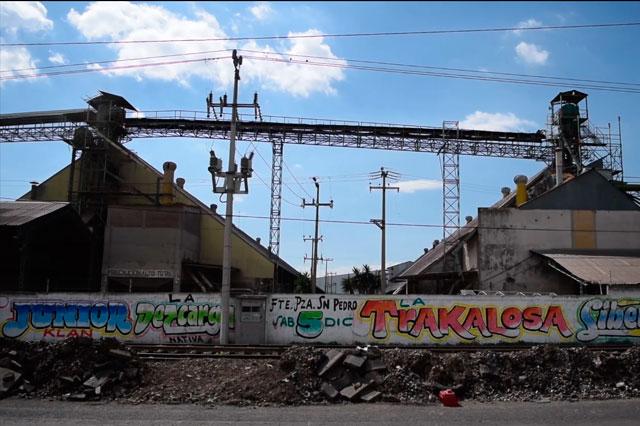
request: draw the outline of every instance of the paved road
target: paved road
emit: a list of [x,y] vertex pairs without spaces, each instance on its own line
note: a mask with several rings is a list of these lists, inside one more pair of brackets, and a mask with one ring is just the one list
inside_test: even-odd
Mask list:
[[467,402],[461,408],[446,408],[438,405],[410,406],[383,404],[357,404],[324,406],[251,408],[225,406],[209,408],[193,405],[129,405],[114,403],[89,403],[12,399],[0,401],[0,425],[81,425],[98,424],[102,425],[121,424],[139,425],[222,424],[264,425],[269,424],[304,425],[366,424],[415,425],[430,424],[439,425],[474,424],[497,425],[591,425],[638,425],[640,417],[640,399],[630,400],[536,403],[481,403]]

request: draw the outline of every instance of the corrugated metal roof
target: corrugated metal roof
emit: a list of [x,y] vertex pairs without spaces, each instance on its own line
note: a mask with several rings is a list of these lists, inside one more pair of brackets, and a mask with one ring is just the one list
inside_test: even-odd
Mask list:
[[563,253],[538,253],[549,259],[572,275],[587,284],[604,285],[610,284],[619,285],[635,285],[640,284],[640,256],[625,256],[586,254]]
[[20,226],[58,210],[67,206],[70,203],[64,202],[47,202],[25,201],[16,201],[14,202],[0,202],[0,225],[7,226]]

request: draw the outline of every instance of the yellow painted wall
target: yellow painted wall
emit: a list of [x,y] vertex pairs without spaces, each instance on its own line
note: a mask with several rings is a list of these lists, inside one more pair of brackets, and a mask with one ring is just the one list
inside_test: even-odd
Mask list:
[[573,248],[580,249],[588,249],[597,248],[595,220],[595,211],[591,210],[572,210],[572,230]]
[[[272,279],[274,264],[267,258],[238,236],[234,234],[232,240],[232,267],[240,270],[240,276],[249,283],[255,279]],[[223,237],[223,224],[205,212],[201,217],[200,262],[209,264],[222,265]],[[156,173],[145,165],[133,160],[125,160],[120,164],[119,175],[125,182],[122,189],[131,192],[134,188],[142,192],[152,194],[156,193]],[[68,166],[39,186],[37,200],[42,201],[67,201],[68,182],[70,169]],[[121,205],[154,205],[153,201],[143,196],[119,196],[115,203]],[[199,207],[199,206],[182,193],[175,187],[176,203]],[[77,188],[78,166],[76,170],[75,184]],[[30,194],[26,194],[22,199],[30,200]],[[131,186],[127,185],[128,181]]]

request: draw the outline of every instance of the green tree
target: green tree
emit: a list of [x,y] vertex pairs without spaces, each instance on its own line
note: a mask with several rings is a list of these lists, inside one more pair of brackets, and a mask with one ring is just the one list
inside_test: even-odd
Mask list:
[[309,273],[305,272],[297,277],[294,282],[294,293],[311,293],[311,282],[310,278]]
[[374,274],[369,267],[371,266],[364,264],[361,271],[358,267],[353,267],[353,276],[342,280],[342,288],[345,293],[354,294],[374,294],[381,288],[379,275]]
[[344,293],[352,294],[353,295],[354,294],[356,289],[355,284],[352,278],[348,276],[348,277],[343,279],[341,285],[342,285],[342,289]]

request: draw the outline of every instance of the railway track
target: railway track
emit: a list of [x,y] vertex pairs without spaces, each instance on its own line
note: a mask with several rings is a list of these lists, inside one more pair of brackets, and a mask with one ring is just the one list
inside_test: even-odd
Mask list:
[[[202,345],[158,344],[154,345],[138,344],[131,344],[127,347],[135,352],[138,357],[150,360],[175,360],[189,358],[202,358],[206,359],[221,358],[260,359],[278,359],[284,351],[288,349],[290,345]],[[537,345],[475,345],[453,346],[439,346],[417,345],[412,346],[402,345],[386,345],[378,348],[383,349],[396,349],[427,350],[446,353],[457,352],[476,352],[483,351],[506,352],[527,350]],[[598,351],[624,351],[631,345],[600,345],[598,346],[586,346],[589,350]],[[336,349],[345,350],[354,349],[358,346],[321,344],[308,346],[321,349]],[[583,347],[579,345],[554,345],[561,348]]]

